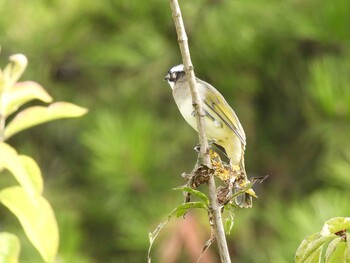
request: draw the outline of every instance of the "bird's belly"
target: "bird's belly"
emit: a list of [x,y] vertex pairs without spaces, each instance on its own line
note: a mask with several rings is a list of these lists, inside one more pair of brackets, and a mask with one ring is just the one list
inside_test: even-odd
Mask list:
[[182,102],[181,104],[177,103],[178,108],[181,114],[190,126],[196,130],[197,130],[196,120],[195,118],[194,109],[192,105],[192,101],[191,99],[187,99],[187,100]]

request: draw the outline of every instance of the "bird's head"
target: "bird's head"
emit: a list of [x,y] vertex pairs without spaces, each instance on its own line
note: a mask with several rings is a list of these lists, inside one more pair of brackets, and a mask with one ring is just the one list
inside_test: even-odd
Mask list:
[[176,82],[180,77],[181,76],[185,74],[183,63],[179,65],[173,67],[169,70],[167,75],[165,76],[164,81],[165,79],[173,90],[174,87]]

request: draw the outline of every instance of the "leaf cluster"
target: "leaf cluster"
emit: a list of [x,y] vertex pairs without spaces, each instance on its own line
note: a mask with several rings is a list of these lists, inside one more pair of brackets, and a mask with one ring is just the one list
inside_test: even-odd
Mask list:
[[350,236],[347,232],[350,227],[350,218],[338,217],[326,221],[321,231],[305,238],[302,242],[297,250],[295,260],[296,263],[321,262],[331,263],[344,262],[349,262],[350,258],[350,245],[349,240]]
[[[39,100],[47,103],[52,102],[52,98],[48,94],[39,84],[31,81],[21,82],[17,82],[27,66],[27,59],[24,55],[18,54],[10,57],[10,62],[2,71],[0,68],[0,171],[3,175],[5,170],[17,180],[17,185],[6,187],[0,190],[0,202],[5,206],[16,216],[28,238],[32,244],[40,254],[44,262],[54,262],[57,253],[59,242],[59,235],[58,228],[55,216],[51,206],[43,196],[43,178],[39,167],[34,160],[34,159],[26,155],[18,154],[16,150],[8,144],[4,142],[17,133],[33,126],[53,120],[63,118],[78,117],[86,113],[87,110],[73,104],[64,102],[56,102],[46,107],[42,106],[32,106],[17,112],[19,108],[28,102],[34,100]],[[0,262],[18,262],[19,259],[20,245],[19,239],[13,234],[6,232],[0,232],[0,248]],[[16,115],[7,123],[7,121],[12,114]]]

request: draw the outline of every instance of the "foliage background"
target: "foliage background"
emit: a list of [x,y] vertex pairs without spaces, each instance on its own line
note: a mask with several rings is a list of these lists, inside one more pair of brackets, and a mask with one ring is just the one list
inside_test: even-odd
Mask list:
[[[85,1],[81,0],[19,1],[1,0],[0,15],[1,67],[11,53],[27,54],[29,65],[23,79],[32,79],[43,85],[56,100],[70,101],[89,108],[89,114],[82,119],[61,121],[30,130],[8,141],[22,153],[31,155],[38,161],[46,178],[46,196],[55,209],[61,231],[60,261],[69,262],[145,262],[149,232],[182,200],[182,196],[170,189],[184,183],[179,174],[192,169],[196,156],[192,149],[196,142],[197,136],[183,120],[174,104],[169,87],[162,80],[170,67],[181,61],[168,2],[159,0],[141,1],[131,0]],[[190,41],[191,54],[197,76],[211,83],[220,90],[235,110],[246,131],[248,143],[246,155],[249,176],[270,175],[269,179],[256,189],[260,199],[255,201],[253,209],[237,211],[234,231],[228,239],[233,262],[291,262],[298,245],[305,236],[318,231],[326,219],[337,216],[349,216],[350,211],[348,186],[350,182],[350,33],[350,2],[346,0],[322,1],[312,0],[264,1],[199,0],[195,1],[180,1]],[[161,259],[168,248],[169,241],[179,230],[176,225],[184,219],[179,219],[157,240],[154,255],[154,262],[171,262],[171,258]],[[0,208],[0,229],[21,233],[15,218]],[[203,214],[196,214],[197,234],[205,240],[210,234]],[[39,256],[33,253],[29,243],[25,243],[21,255],[23,262],[38,262]],[[175,256],[173,262],[191,262],[186,255]],[[0,184],[11,184],[0,177]]]

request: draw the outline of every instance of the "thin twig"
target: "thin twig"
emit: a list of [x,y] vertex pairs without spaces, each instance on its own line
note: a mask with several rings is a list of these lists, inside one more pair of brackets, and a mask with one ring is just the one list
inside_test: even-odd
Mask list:
[[[179,5],[177,0],[169,0],[178,38],[178,41],[185,70],[188,82],[191,90],[192,102],[196,114],[197,128],[199,137],[200,149],[200,159],[201,163],[209,167],[211,166],[208,143],[206,136],[206,133],[204,125],[204,118],[205,114],[201,102],[197,88],[193,66],[191,61],[187,35],[186,34],[181,12]],[[208,183],[210,204],[214,222],[214,227],[221,260],[222,263],[229,263],[231,262],[228,250],[224,229],[222,221],[220,208],[218,204],[216,188],[214,178],[215,177],[211,176]]]

